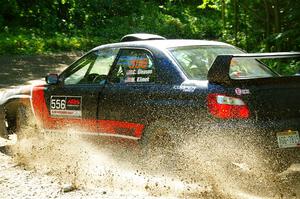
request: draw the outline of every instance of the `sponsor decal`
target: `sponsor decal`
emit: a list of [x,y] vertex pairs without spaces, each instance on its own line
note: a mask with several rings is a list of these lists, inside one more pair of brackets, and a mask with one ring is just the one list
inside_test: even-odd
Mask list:
[[126,73],[127,76],[139,74],[137,75],[149,75],[153,73],[153,70],[149,70],[139,69],[137,71],[135,70],[127,70]]
[[135,75],[136,74],[135,70],[127,70],[126,73],[127,77],[129,75]]
[[80,96],[51,96],[50,101],[50,115],[54,117],[64,117],[81,118],[82,114],[82,105],[81,107],[82,97]]
[[196,88],[195,86],[190,86],[182,85],[178,86],[179,85],[175,86],[172,88],[183,91],[184,92],[194,92]]
[[151,70],[146,70],[138,69],[137,74],[142,75],[147,75],[152,74],[153,71]]
[[67,99],[67,108],[71,106],[74,106],[78,108],[78,109],[81,108],[81,104],[82,98],[81,96],[68,96],[66,97]]
[[137,82],[149,82],[150,80],[150,78],[148,77],[137,77]]
[[250,93],[249,89],[244,89],[236,88],[235,91],[236,94],[239,95],[243,95],[250,94]]
[[148,66],[148,59],[146,58],[136,58],[138,59],[134,59],[130,61],[131,66],[130,64],[129,67],[131,69],[146,69]]
[[124,81],[126,83],[131,83],[135,82],[135,77],[126,77]]
[[70,99],[68,99],[67,104],[67,105],[72,106],[76,106],[80,105],[81,101],[82,100],[72,98]]

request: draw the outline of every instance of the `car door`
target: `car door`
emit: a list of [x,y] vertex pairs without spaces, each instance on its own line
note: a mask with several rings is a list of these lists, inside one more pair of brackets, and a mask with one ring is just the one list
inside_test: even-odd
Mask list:
[[179,121],[183,123],[182,119],[188,117],[193,118],[201,111],[199,108],[202,101],[196,93],[196,86],[192,85],[185,86],[180,84],[184,81],[175,66],[170,63],[168,58],[163,56],[163,52],[156,52],[155,56],[149,49],[127,48],[121,49],[110,74],[108,82],[103,89],[99,101],[99,116],[104,121],[100,124],[100,128],[104,131],[109,132],[118,137],[124,137],[132,139],[140,139],[145,128],[153,123],[163,121],[169,121],[175,124]]
[[57,129],[74,127],[94,132],[98,130],[97,123],[97,119],[98,101],[99,95],[103,89],[108,74],[118,52],[118,49],[114,48],[107,48],[93,51],[84,56],[64,71],[59,77],[60,83],[56,85],[47,85],[44,90],[44,97],[47,109],[48,116],[44,117],[44,124],[45,128],[53,129]]
[[152,116],[154,117],[154,105],[157,104],[158,99],[163,100],[164,96],[165,86],[157,83],[157,77],[155,61],[151,52],[146,49],[126,48],[119,51],[118,57],[110,74],[108,84],[106,84],[101,94],[99,102],[99,117],[103,119],[103,121],[100,125],[100,127],[103,131],[111,133],[115,136],[135,139],[139,139],[146,124],[148,119]]

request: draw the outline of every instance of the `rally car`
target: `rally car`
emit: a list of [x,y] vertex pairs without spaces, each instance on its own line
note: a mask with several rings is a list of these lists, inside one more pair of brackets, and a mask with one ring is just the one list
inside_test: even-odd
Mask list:
[[[134,141],[144,144],[166,142],[172,140],[172,131],[163,128],[167,122],[167,127],[182,128],[182,132],[187,132],[191,126],[199,129],[209,126],[217,126],[219,131],[238,131],[247,134],[255,132],[257,136],[265,138],[259,147],[272,148],[280,158],[288,157],[295,162],[299,162],[300,142],[299,136],[300,124],[300,76],[294,76],[282,77],[258,60],[262,58],[276,58],[299,57],[300,53],[270,53],[248,54],[231,45],[222,42],[199,40],[169,40],[157,35],[143,34],[133,34],[124,36],[119,43],[108,44],[94,48],[68,67],[60,74],[47,74],[45,85],[21,87],[18,89],[1,94],[0,118],[3,136],[18,131],[28,118],[28,110],[43,129],[51,131],[74,127],[82,129],[86,133]],[[212,130],[205,133],[214,133]]]

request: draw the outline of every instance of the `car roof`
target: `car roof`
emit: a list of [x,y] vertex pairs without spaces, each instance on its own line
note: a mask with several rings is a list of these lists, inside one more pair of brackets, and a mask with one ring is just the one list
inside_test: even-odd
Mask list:
[[163,50],[165,49],[177,47],[192,46],[233,46],[226,43],[216,41],[200,40],[177,39],[176,39],[172,39],[168,40],[149,40],[139,41],[123,42],[108,44],[99,46],[93,49],[94,50],[111,47],[110,48],[116,47],[114,48],[121,47],[132,47],[149,48],[149,47]]

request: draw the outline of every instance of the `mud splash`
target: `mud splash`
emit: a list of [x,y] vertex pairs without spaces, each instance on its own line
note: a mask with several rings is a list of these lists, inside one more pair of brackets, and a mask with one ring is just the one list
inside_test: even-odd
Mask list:
[[160,165],[159,170],[152,170],[149,161],[146,170],[142,164],[146,161],[129,151],[125,153],[118,153],[120,149],[111,147],[107,148],[93,145],[91,138],[87,139],[77,134],[75,129],[71,129],[65,130],[64,134],[58,133],[46,133],[39,130],[27,129],[23,129],[23,135],[12,149],[14,154],[14,159],[18,164],[23,166],[28,169],[35,170],[39,173],[54,176],[59,179],[61,184],[71,184],[78,189],[95,189],[100,187],[111,192],[123,193],[148,197],[183,197],[187,196],[196,198],[209,197],[213,198],[216,194],[211,193],[212,188],[209,186],[186,181],[177,178],[167,173],[163,166],[154,157],[150,163],[156,166]]
[[[188,136],[190,138],[184,140],[176,153],[182,154],[177,157],[183,157],[183,160],[179,161],[187,165],[188,171],[197,171],[197,174],[187,172],[187,176],[194,176],[194,178],[201,178],[208,179],[215,189],[231,198],[295,198],[300,197],[299,193],[300,187],[299,179],[299,174],[293,173],[293,177],[287,175],[282,179],[283,175],[279,175],[277,165],[274,161],[274,156],[273,151],[267,151],[264,148],[265,140],[264,136],[250,131],[248,132],[243,131],[225,132],[221,129],[217,129],[210,127],[206,127],[199,131]],[[290,167],[287,171],[293,171]],[[183,166],[179,164],[179,167],[184,168]],[[299,168],[298,164],[295,168]]]
[[221,135],[215,134],[206,134],[213,129],[207,129],[197,133],[197,136],[190,136],[191,139],[177,140],[178,144],[171,155],[164,152],[157,152],[147,157],[141,157],[131,149],[114,146],[107,148],[99,144],[94,137],[87,139],[78,134],[76,129],[68,129],[61,133],[50,133],[28,127],[22,131],[24,135],[13,148],[15,162],[27,168],[35,170],[39,173],[57,177],[62,184],[71,184],[78,189],[95,189],[100,188],[116,193],[123,193],[127,196],[136,195],[140,197],[187,198],[297,198],[295,191],[290,187],[290,181],[281,182],[269,168],[267,159],[256,144],[242,137],[238,137],[236,133],[232,134],[227,132]]

